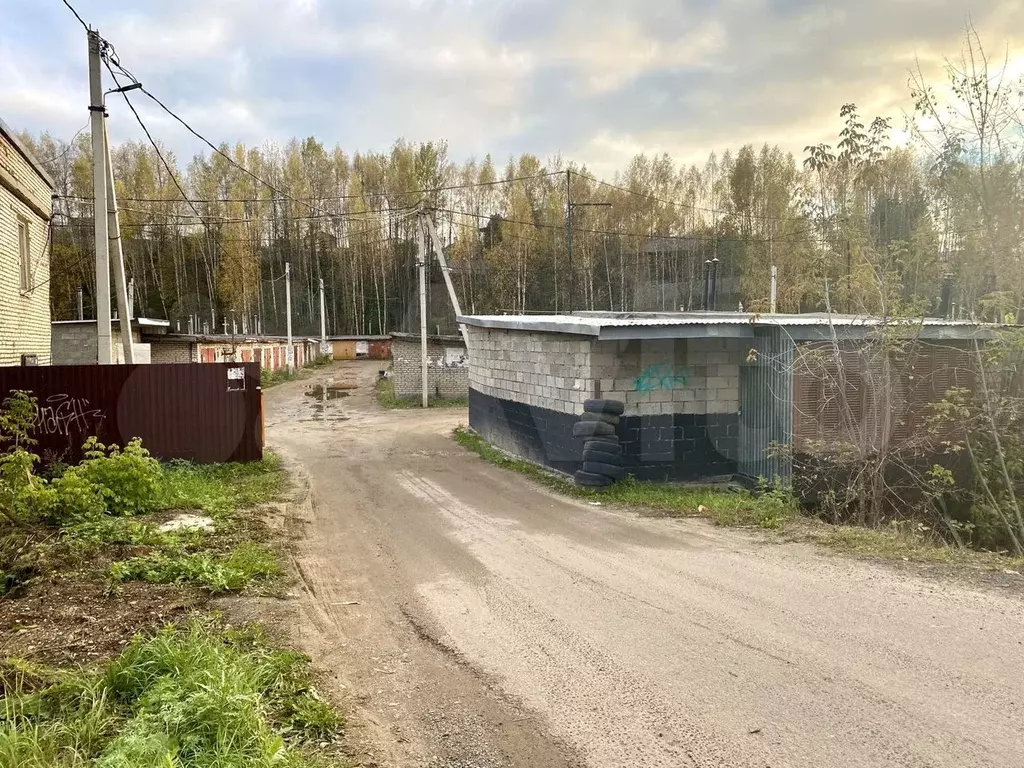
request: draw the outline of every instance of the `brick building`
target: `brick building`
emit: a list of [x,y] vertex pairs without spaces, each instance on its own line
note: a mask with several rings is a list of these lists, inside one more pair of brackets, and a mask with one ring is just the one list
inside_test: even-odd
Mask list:
[[[581,468],[582,444],[571,433],[587,398],[621,400],[626,407],[617,429],[627,470],[639,479],[685,481],[741,474],[750,477],[787,477],[792,470],[790,459],[769,449],[774,445],[789,445],[798,450],[839,430],[827,379],[811,364],[834,327],[848,353],[848,386],[856,386],[859,438],[870,440],[872,425],[879,421],[870,403],[883,401],[900,412],[892,415],[910,432],[924,404],[942,398],[953,381],[950,362],[968,339],[982,337],[987,331],[969,323],[924,319],[918,337],[941,342],[928,345],[928,359],[917,359],[914,368],[895,371],[893,380],[884,385],[855,360],[877,321],[865,317],[808,315],[757,315],[733,312],[696,312],[688,313],[583,313],[571,316],[488,316],[459,318],[468,329],[470,425],[489,442],[510,453],[567,473]],[[899,398],[872,399],[869,389],[881,386],[901,393]]]
[[[461,335],[429,335],[427,361],[429,398],[464,399],[468,396],[469,380],[469,367],[465,343]],[[396,333],[392,337],[391,349],[395,390],[399,397],[421,397],[422,380],[421,369],[421,346],[420,335]]]
[[23,362],[50,364],[49,248],[48,228],[52,213],[52,198],[54,184],[51,178],[9,127],[0,119],[0,365],[17,365]]

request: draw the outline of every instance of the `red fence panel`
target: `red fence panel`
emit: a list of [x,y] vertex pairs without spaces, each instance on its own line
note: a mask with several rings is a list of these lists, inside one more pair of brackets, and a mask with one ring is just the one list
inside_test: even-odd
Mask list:
[[259,364],[216,363],[204,364],[100,365],[33,367],[0,367],[0,401],[14,390],[30,391],[37,399],[37,416],[33,438],[39,442],[34,449],[47,460],[78,461],[85,438],[95,435],[102,443],[122,445],[138,436],[153,455],[163,460],[184,459],[200,463],[261,460],[263,451],[260,368]]

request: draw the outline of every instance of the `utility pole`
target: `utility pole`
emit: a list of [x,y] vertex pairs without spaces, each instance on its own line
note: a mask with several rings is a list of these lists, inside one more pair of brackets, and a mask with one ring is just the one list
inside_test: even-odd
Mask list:
[[132,342],[131,321],[132,313],[125,273],[123,252],[113,172],[105,119],[103,119],[103,130],[104,158],[106,168],[108,233],[109,242],[113,243],[115,285],[117,293],[118,314],[124,360],[124,364],[135,364],[134,346]]
[[286,361],[287,371],[291,374],[294,370],[294,351],[292,341],[292,316],[291,301],[290,278],[290,262],[285,262],[285,269],[286,314],[287,338]]
[[105,134],[104,126],[105,110],[103,103],[101,67],[101,52],[102,42],[98,32],[89,29],[88,36],[90,97],[90,117],[93,157],[94,226],[96,286],[97,362],[101,364],[112,364],[112,349],[109,242]]
[[328,350],[325,307],[326,307],[324,281],[321,277],[319,280],[320,296],[320,309],[321,343],[321,355],[325,355],[329,354]]
[[417,262],[419,278],[420,318],[421,352],[421,374],[422,408],[429,408],[429,389],[427,359],[427,310],[426,287],[426,255],[422,217],[417,217]]
[[[571,197],[571,170],[566,170],[567,209],[566,216],[566,227],[567,257],[569,274],[567,307],[570,314],[574,311],[575,303],[575,276],[573,268],[573,215],[576,208],[581,207],[611,207],[611,203],[603,202],[572,202]],[[557,312],[557,298],[556,300],[556,314]]]
[[777,266],[773,265],[771,267],[771,278],[770,301],[770,312],[773,314],[777,312],[777,292],[778,282],[777,284],[778,275]]
[[84,316],[84,301],[83,288],[78,286],[76,300],[77,298],[77,319],[81,321],[85,319]]
[[[440,266],[453,307],[457,319],[463,316],[459,299],[454,287],[450,273],[450,269],[440,244],[432,218],[424,213],[419,214],[425,222],[435,255]],[[468,334],[464,326],[460,321],[459,329],[468,350]]]

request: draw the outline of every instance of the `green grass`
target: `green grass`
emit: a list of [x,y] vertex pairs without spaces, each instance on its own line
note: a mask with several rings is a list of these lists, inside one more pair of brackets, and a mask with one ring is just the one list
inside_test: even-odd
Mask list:
[[170,462],[160,489],[159,507],[165,509],[199,510],[212,516],[223,516],[244,508],[255,506],[279,498],[287,486],[287,474],[277,456],[267,453],[261,462],[200,465],[183,462]]
[[253,584],[266,583],[283,574],[275,553],[266,547],[252,542],[244,542],[227,555],[205,552],[189,552],[185,549],[165,547],[159,551],[117,562],[111,566],[110,576],[114,582],[141,581],[163,584],[175,583],[196,585],[214,594],[241,591]]
[[[389,378],[381,378],[376,385],[376,394],[378,402],[382,407],[389,409],[416,409],[422,407],[422,400],[420,396],[400,397],[396,394],[393,380]],[[434,397],[428,397],[429,408],[468,408],[468,399],[463,398],[453,399]]]
[[273,647],[258,628],[231,629],[211,620],[198,620],[186,627],[167,627],[151,638],[139,637],[114,661],[95,669],[61,671],[8,662],[0,666],[0,689],[5,695],[0,702],[0,765],[23,768],[269,768],[310,768],[324,764],[316,744],[333,741],[343,728],[343,719],[316,694],[306,656]]
[[644,483],[631,478],[600,490],[578,487],[570,480],[532,463],[511,457],[486,443],[481,437],[463,427],[455,429],[454,438],[459,444],[473,451],[492,464],[519,472],[564,495],[637,509],[650,514],[677,517],[708,517],[720,525],[780,529],[794,513],[794,507],[778,494],[768,494],[760,497],[744,492],[732,492],[708,487],[684,486]]

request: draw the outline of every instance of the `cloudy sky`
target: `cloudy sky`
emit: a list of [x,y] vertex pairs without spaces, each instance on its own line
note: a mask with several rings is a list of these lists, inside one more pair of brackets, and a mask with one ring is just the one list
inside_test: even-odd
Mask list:
[[[454,159],[491,152],[499,159],[526,151],[546,158],[559,153],[609,176],[638,152],[668,152],[681,161],[700,160],[713,150],[766,140],[799,152],[804,145],[835,136],[840,104],[854,100],[866,115],[897,115],[907,106],[906,73],[917,57],[927,71],[937,71],[944,56],[956,56],[968,17],[1000,58],[1008,45],[1014,68],[1019,67],[1013,31],[1024,29],[1024,4],[1018,0],[867,0],[820,3],[790,0],[72,0],[81,15],[115,45],[123,62],[157,96],[215,142],[241,140],[252,143],[312,135],[350,150],[384,150],[402,135],[411,140],[447,138]],[[86,122],[87,81],[85,33],[60,0],[0,0],[0,117],[13,126],[69,138]],[[135,100],[152,132],[186,159],[203,147],[140,96]],[[113,139],[142,137],[129,112],[115,102],[110,123]]]

